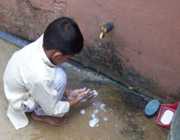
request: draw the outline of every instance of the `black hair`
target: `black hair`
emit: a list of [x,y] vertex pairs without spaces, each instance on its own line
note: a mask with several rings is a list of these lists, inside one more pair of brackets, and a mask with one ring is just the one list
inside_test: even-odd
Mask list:
[[83,36],[76,22],[72,19],[68,17],[60,17],[49,24],[44,33],[43,44],[44,49],[47,50],[55,49],[61,52],[62,54],[67,55],[73,55],[78,53],[82,50],[84,41]]

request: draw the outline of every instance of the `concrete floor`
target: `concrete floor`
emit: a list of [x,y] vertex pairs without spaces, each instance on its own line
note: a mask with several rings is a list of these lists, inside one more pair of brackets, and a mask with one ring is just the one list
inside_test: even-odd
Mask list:
[[[23,129],[18,130],[18,131],[14,129],[6,116],[7,101],[4,96],[2,78],[4,69],[7,62],[12,53],[18,49],[11,44],[0,40],[0,80],[0,107],[0,140],[51,140],[91,140],[166,140],[167,135],[167,131],[157,126],[156,125],[153,120],[148,119],[144,117],[143,112],[137,109],[130,105],[128,105],[121,99],[122,91],[117,86],[113,85],[110,81],[88,71],[80,69],[69,64],[64,65],[65,69],[68,73],[69,83],[68,88],[77,88],[85,86],[96,89],[99,93],[99,96],[92,102],[97,103],[102,103],[106,104],[106,112],[102,111],[98,112],[99,117],[105,116],[109,119],[106,121],[100,120],[99,127],[91,128],[87,125],[91,114],[95,108],[91,103],[88,104],[86,103],[73,109],[67,116],[66,120],[61,127],[55,127],[47,125],[37,122],[31,120],[30,125]],[[83,115],[79,114],[80,109],[85,109],[87,114]]]

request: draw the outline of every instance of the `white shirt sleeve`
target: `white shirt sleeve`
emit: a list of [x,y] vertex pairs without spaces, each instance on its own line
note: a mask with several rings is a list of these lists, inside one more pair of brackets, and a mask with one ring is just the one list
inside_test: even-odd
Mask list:
[[15,90],[11,91],[9,86],[5,83],[4,89],[6,93],[6,96],[9,102],[8,110],[7,111],[7,115],[9,119],[12,123],[15,128],[17,129],[25,127],[29,122],[28,118],[27,118],[25,113],[24,110],[24,105],[23,107],[24,102],[28,101],[28,98],[26,101],[27,96],[26,95],[28,94],[21,92],[19,92]]
[[32,90],[30,92],[36,103],[40,105],[41,109],[42,108],[46,115],[51,116],[61,117],[64,116],[65,113],[69,112],[70,106],[69,102],[65,101],[62,101],[58,99],[57,94],[58,96],[57,89],[56,91],[53,87],[49,86],[48,85],[46,81],[42,81],[40,82],[36,82],[32,88]]

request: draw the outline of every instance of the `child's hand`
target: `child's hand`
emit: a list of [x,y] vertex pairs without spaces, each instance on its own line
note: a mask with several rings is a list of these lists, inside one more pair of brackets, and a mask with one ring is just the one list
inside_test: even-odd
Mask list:
[[69,100],[70,100],[76,97],[77,96],[79,96],[77,95],[87,91],[89,89],[85,88],[80,88],[82,89],[69,90],[67,91],[66,95]]
[[70,102],[71,106],[77,104],[83,99],[87,97],[89,92],[90,92],[90,89],[84,88],[82,89],[80,89],[72,90],[70,94],[69,92],[68,101]]

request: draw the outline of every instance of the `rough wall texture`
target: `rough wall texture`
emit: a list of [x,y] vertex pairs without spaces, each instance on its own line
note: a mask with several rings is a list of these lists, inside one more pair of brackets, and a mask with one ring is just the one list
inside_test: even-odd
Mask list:
[[[73,17],[79,24],[84,35],[85,39],[86,47],[80,56],[75,58],[84,64],[94,68],[112,77],[117,80],[123,79],[125,81],[141,88],[145,88],[154,93],[165,97],[169,96],[180,97],[179,93],[180,89],[180,48],[179,50],[180,42],[179,35],[180,37],[180,1],[176,0],[172,1],[166,0],[153,0],[149,1],[139,0],[135,1],[131,0],[121,0],[71,0],[1,0],[0,7],[0,26],[1,30],[6,30],[29,39],[34,39],[41,34],[49,22],[50,22],[57,17],[65,15]],[[108,36],[102,40],[98,40],[99,30],[99,25],[108,21],[113,21],[115,28]]]

